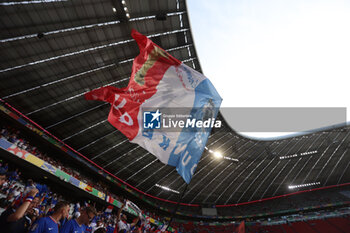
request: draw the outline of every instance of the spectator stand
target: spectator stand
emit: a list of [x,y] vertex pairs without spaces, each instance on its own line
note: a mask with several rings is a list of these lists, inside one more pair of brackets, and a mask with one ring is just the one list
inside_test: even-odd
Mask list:
[[[111,196],[96,189],[81,181],[61,170],[39,158],[28,152],[19,148],[15,145],[3,138],[0,138],[0,148],[10,153],[20,159],[30,164],[35,166],[67,183],[76,187],[86,192],[96,198],[103,200],[107,204],[112,205],[118,208],[120,208],[122,204],[120,201],[115,199]],[[148,218],[151,223],[157,226],[161,226],[165,224],[157,220],[144,215],[144,218]],[[128,207],[126,211],[130,214],[136,216],[138,215],[133,208]],[[174,231],[174,229],[170,228],[170,231]]]

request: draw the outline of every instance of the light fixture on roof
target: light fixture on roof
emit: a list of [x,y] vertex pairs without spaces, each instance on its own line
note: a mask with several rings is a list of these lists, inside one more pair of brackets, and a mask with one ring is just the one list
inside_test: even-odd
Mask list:
[[128,13],[126,13],[126,17],[129,18],[130,18],[130,14]]
[[296,153],[294,154],[283,156],[278,157],[281,159],[288,159],[302,156],[314,154],[319,152],[316,150],[313,151],[310,151],[297,154],[299,153]]
[[125,0],[122,0],[122,4],[125,5],[126,4]]
[[300,188],[307,187],[317,185],[321,184],[319,183],[321,182],[315,182],[311,183],[296,185],[291,185],[287,187],[290,189]]
[[171,189],[168,187],[157,184],[155,184],[155,186],[165,190],[168,191],[173,192],[179,194],[179,192],[175,190]]
[[126,7],[123,8],[125,9],[123,10],[128,11],[128,8]]
[[237,162],[240,160],[233,158],[224,156],[219,152],[212,151],[212,150],[206,147],[205,146],[205,150],[206,150],[210,153],[214,155],[214,157],[218,159],[222,159],[223,157],[223,159]]
[[112,8],[114,13],[115,12],[117,11],[116,8],[112,7],[114,8]]
[[227,160],[229,160],[237,162],[240,160],[232,158],[228,157],[224,157],[226,156],[222,157]]
[[222,154],[219,152],[215,152],[213,153],[215,157],[216,158],[220,159],[223,158]]

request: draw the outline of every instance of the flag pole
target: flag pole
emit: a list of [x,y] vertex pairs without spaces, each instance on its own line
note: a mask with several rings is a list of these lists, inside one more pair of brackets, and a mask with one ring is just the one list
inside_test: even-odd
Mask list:
[[170,219],[167,227],[166,230],[167,231],[170,226],[171,223],[175,215],[180,203],[181,203],[182,199],[184,195],[187,190],[188,184],[186,183],[184,190],[183,190],[181,195],[178,201],[174,210]]

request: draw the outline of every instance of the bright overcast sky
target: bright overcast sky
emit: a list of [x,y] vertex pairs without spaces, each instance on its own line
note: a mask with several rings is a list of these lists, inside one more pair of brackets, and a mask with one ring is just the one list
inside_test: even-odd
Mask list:
[[222,107],[347,107],[347,115],[350,115],[350,13],[350,1],[346,0],[341,1],[333,0],[324,1],[320,0],[227,0],[214,1],[210,0],[187,0],[192,32],[195,42],[196,49],[204,74],[211,80],[223,99]]

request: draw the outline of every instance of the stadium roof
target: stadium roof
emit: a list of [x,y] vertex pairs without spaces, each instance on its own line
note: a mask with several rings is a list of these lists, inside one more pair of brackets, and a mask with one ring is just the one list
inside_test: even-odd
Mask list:
[[[160,163],[157,158],[135,144],[129,143],[126,137],[107,122],[109,105],[105,103],[85,100],[83,94],[89,90],[106,85],[124,87],[128,84],[133,59],[140,51],[130,35],[132,27],[146,35],[181,61],[200,72],[201,68],[193,40],[185,0],[179,0],[128,0],[80,1],[49,0],[45,1],[17,1],[0,4],[1,20],[0,97],[5,101],[70,146],[87,157],[95,163],[134,187],[150,195],[172,201],[178,201],[179,194],[160,189],[156,184],[165,186],[173,190],[183,191],[185,184],[174,168]],[[238,135],[225,124],[223,128],[213,131],[207,143],[208,149],[219,152],[226,157],[240,160],[215,159],[209,150],[204,152],[193,178],[181,202],[200,204],[204,203],[229,204],[246,202],[281,195],[300,190],[350,182],[349,126],[287,139],[272,141],[256,141]],[[310,186],[288,188],[289,185],[314,184]]]

